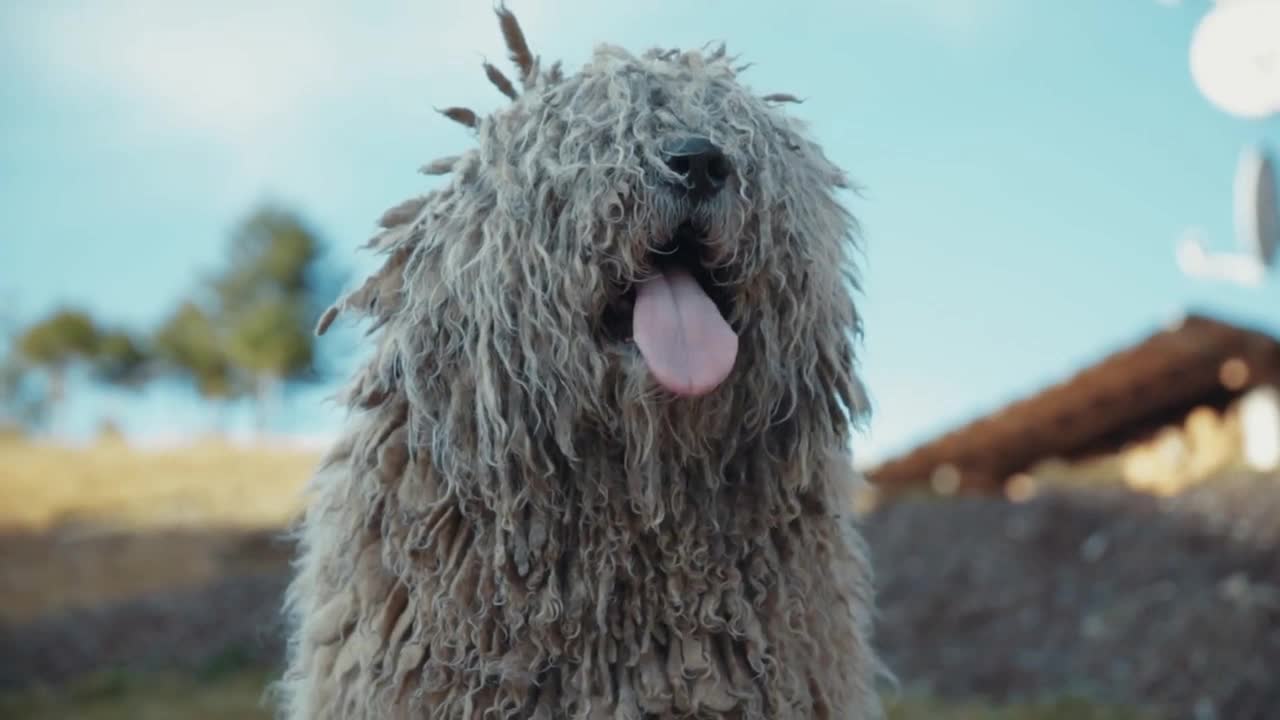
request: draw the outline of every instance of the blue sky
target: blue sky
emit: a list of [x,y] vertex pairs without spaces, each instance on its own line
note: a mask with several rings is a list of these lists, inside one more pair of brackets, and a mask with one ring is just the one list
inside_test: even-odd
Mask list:
[[[1174,263],[1173,245],[1186,227],[1201,226],[1218,249],[1233,246],[1231,183],[1242,146],[1259,141],[1280,145],[1280,120],[1250,122],[1225,115],[1200,96],[1187,69],[1190,34],[1211,3],[1144,0],[809,0],[803,3],[658,0],[642,3],[510,0],[536,52],[575,68],[601,40],[638,50],[651,46],[696,46],[718,39],[755,65],[743,78],[760,92],[790,92],[808,100],[793,110],[866,191],[848,202],[866,230],[865,344],[862,365],[876,407],[871,430],[854,443],[864,461],[889,454],[1050,382],[1194,306],[1280,332],[1280,285],[1249,289],[1185,278]],[[52,2],[0,6],[0,274],[0,305],[24,321],[68,303],[140,328],[157,321],[221,255],[228,228],[257,200],[274,197],[297,206],[356,269],[370,268],[373,258],[355,254],[384,208],[433,184],[414,171],[421,163],[469,146],[468,133],[431,110],[455,103],[490,110],[505,100],[484,81],[479,61],[505,57],[488,0],[462,2],[276,3]],[[171,434],[206,428],[214,415],[177,390],[158,388],[140,396],[83,389],[67,409],[61,427],[81,433],[106,413],[139,435]],[[327,434],[341,415],[321,402],[328,389],[298,395],[277,420],[281,432]],[[245,407],[228,413],[232,425],[249,421]]]

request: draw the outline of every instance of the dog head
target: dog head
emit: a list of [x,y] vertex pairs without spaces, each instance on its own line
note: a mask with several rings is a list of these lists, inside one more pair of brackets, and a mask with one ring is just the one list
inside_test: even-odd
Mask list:
[[471,443],[474,459],[500,466],[510,456],[574,459],[585,444],[609,443],[631,465],[649,457],[722,459],[748,448],[783,454],[815,438],[844,436],[864,404],[853,361],[860,320],[854,307],[856,223],[835,197],[846,178],[781,108],[790,95],[757,96],[739,82],[739,69],[725,52],[653,50],[638,56],[614,46],[600,46],[577,74],[540,66],[510,12],[499,8],[499,21],[518,74],[514,82],[486,63],[487,76],[512,102],[485,118],[461,107],[443,113],[475,130],[478,146],[461,155],[432,162],[423,171],[451,176],[446,186],[389,210],[372,245],[389,255],[384,267],[338,306],[370,314],[381,329],[379,350],[354,387],[355,402],[366,407],[402,391],[422,443]]

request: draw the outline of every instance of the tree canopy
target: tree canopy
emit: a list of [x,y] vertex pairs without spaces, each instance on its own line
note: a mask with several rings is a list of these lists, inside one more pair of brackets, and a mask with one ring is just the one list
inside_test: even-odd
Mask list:
[[204,398],[230,399],[252,394],[259,406],[259,426],[265,423],[266,405],[282,394],[286,385],[321,381],[328,376],[313,329],[320,314],[336,293],[342,276],[327,260],[321,238],[295,212],[266,203],[242,218],[231,234],[225,264],[207,278],[156,332],[154,340],[157,354],[169,368],[190,378]]
[[151,332],[142,334],[102,326],[83,308],[62,308],[28,326],[14,338],[11,356],[0,372],[0,399],[15,397],[20,387],[26,393],[31,369],[43,371],[49,379],[49,399],[55,402],[64,396],[68,372],[76,364],[88,369],[90,380],[133,389],[159,377],[186,379],[204,399],[223,401],[252,396],[259,405],[259,428],[265,423],[265,406],[292,385],[322,381],[328,377],[328,367],[313,330],[320,314],[337,293],[343,276],[327,259],[321,238],[296,212],[268,202],[250,211],[232,228],[223,265],[196,282],[189,293]]
[[168,373],[188,377],[202,397],[209,399],[229,399],[244,393],[245,388],[237,386],[233,364],[219,340],[214,320],[203,308],[188,301],[181,304],[155,332],[153,342],[157,359]]
[[79,309],[63,309],[32,325],[17,338],[17,351],[27,362],[44,367],[63,369],[73,362],[91,358],[97,351],[100,339],[97,326],[89,314]]

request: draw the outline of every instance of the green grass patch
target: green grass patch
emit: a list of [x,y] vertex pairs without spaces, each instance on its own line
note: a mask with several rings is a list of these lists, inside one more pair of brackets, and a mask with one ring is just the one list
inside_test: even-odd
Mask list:
[[264,671],[241,670],[201,673],[199,677],[162,674],[130,675],[119,673],[102,673],[56,690],[42,689],[0,696],[0,717],[9,720],[272,720],[272,709],[267,700],[266,689],[272,677]]
[[[273,676],[265,670],[239,667],[229,662],[193,675],[101,673],[57,690],[44,689],[0,696],[0,717],[9,720],[272,720],[272,709],[265,692]],[[976,701],[954,702],[910,694],[890,700],[887,720],[1155,720],[1155,716],[1132,709],[1101,705],[1083,698],[1064,698],[997,706]]]
[[1138,709],[1104,704],[1086,698],[1070,697],[1052,698],[1001,705],[994,705],[976,701],[946,701],[928,697],[907,695],[888,703],[887,720],[1159,720],[1156,716]]

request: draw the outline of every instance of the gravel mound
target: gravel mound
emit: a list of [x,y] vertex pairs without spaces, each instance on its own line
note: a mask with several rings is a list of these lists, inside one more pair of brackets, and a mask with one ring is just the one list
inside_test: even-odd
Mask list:
[[880,616],[878,646],[904,686],[916,686],[947,696],[1007,699],[1070,691],[1146,706],[1174,717],[1230,719],[1280,718],[1280,552],[1267,544],[1280,518],[1252,515],[1247,533],[1236,523],[1223,523],[1225,508],[1258,506],[1257,493],[1280,496],[1274,487],[1235,485],[1224,496],[1205,489],[1195,498],[1164,500],[1119,491],[1046,495],[1018,505],[994,498],[918,499],[885,506],[864,520],[878,575]]
[[63,612],[20,625],[0,626],[0,689],[13,689],[38,684],[57,684],[92,671],[107,669],[132,671],[171,670],[198,672],[217,669],[218,664],[278,664],[282,658],[283,642],[280,607],[288,577],[283,572],[230,577],[202,588],[181,592],[156,594],[124,602]]

